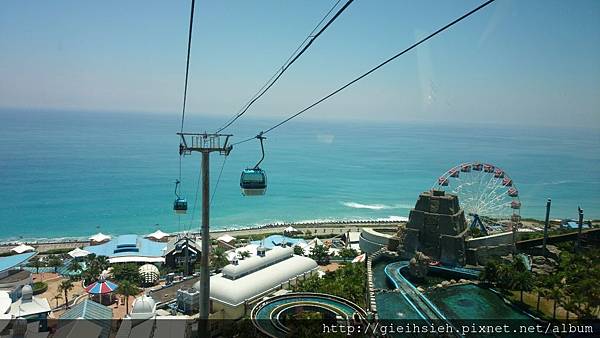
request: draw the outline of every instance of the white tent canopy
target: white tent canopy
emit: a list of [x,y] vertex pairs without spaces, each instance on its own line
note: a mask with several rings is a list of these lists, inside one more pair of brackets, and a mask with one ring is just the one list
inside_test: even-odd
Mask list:
[[285,231],[283,232],[288,233],[297,233],[301,232],[297,229],[291,226],[289,226],[283,230]]
[[100,233],[99,233],[90,237],[89,240],[96,242],[102,242],[108,240],[112,239],[111,238],[110,236]]
[[169,234],[164,232],[159,229],[145,237],[152,238],[159,240],[163,239],[164,237],[168,237],[169,235]]
[[31,246],[24,244],[20,244],[20,245],[10,250],[18,254],[24,253],[27,252],[35,251],[35,248]]
[[225,243],[229,243],[234,240],[236,238],[228,234],[225,234],[217,238],[217,240]]
[[309,242],[309,245],[313,246],[318,245],[323,245],[323,243],[319,238],[315,237],[314,239]]
[[76,248],[71,251],[67,254],[73,258],[77,258],[84,257],[90,254],[90,252],[79,248]]

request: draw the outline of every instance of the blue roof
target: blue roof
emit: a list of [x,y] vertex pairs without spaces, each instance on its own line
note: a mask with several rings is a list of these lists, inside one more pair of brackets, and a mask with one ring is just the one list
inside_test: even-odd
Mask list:
[[[576,229],[579,227],[579,223],[575,221],[568,221],[562,225],[572,229]],[[589,227],[588,224],[584,223],[582,224],[582,228],[587,228]]]
[[78,319],[87,319],[103,328],[100,337],[108,337],[111,328],[112,310],[108,307],[88,299],[74,306],[59,317],[61,320]]
[[11,269],[17,266],[26,262],[30,259],[35,255],[38,253],[36,252],[27,252],[29,253],[25,253],[8,256],[2,257],[0,257],[0,272]]
[[263,240],[258,240],[250,242],[253,244],[260,245],[262,243],[265,248],[270,249],[276,246],[280,246],[283,244],[290,246],[294,246],[300,243],[306,243],[305,239],[291,238],[286,236],[280,235],[272,235],[267,237]]
[[161,242],[155,242],[137,235],[122,235],[113,240],[112,240],[103,244],[84,247],[86,248],[83,249],[99,256],[106,256],[110,258],[116,257],[131,256],[156,257],[163,257],[163,249],[167,247],[167,243]]
[[137,242],[137,235],[129,234],[131,235],[122,235],[118,237],[117,236],[116,242],[117,240],[117,247],[132,246],[136,246]]

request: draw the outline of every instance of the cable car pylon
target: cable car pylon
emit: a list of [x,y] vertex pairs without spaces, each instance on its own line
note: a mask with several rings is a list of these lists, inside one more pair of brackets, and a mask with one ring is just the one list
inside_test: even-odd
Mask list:
[[202,155],[202,217],[201,229],[202,239],[201,249],[200,294],[199,319],[203,327],[198,330],[201,332],[208,332],[207,326],[209,314],[210,288],[209,258],[210,254],[210,234],[209,230],[210,210],[210,153],[217,152],[227,157],[234,146],[228,144],[231,134],[225,134],[189,133],[179,132],[177,133],[181,138],[181,142],[179,146],[179,152],[181,156],[189,155],[193,152],[200,152]]

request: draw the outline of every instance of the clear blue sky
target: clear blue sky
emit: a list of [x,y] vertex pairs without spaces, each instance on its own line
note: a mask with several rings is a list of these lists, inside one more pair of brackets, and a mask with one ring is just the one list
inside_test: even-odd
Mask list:
[[[441,120],[535,124],[600,126],[600,1],[499,0],[486,9],[403,57],[307,114],[313,117],[395,120]],[[0,4],[0,107],[98,111],[133,111],[180,114],[190,1],[91,1],[71,0],[38,1],[4,0]],[[197,0],[188,106],[190,113],[228,116],[238,110],[293,50],[334,2],[322,0],[288,1],[275,0],[235,1]],[[283,117],[300,109],[423,36],[477,5],[480,1],[447,1],[355,0],[348,10],[325,32],[267,95],[247,114],[259,117]]]

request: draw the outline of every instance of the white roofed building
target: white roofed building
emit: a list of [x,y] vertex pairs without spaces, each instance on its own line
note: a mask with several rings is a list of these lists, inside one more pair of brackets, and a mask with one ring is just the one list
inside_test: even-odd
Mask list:
[[[307,257],[294,255],[292,248],[275,247],[264,254],[240,260],[235,264],[230,264],[224,267],[221,273],[211,276],[210,283],[210,319],[227,319],[236,320],[245,316],[251,309],[253,305],[264,297],[278,290],[288,288],[296,283],[298,279],[302,280],[318,271],[318,266],[315,261]],[[185,308],[189,311],[195,312],[199,303],[199,291],[200,285],[198,281],[191,290],[178,290],[178,307]]]
[[76,248],[67,253],[69,256],[73,258],[79,258],[84,257],[90,254],[90,252],[79,248]]
[[24,285],[21,291],[21,298],[11,304],[11,307],[8,313],[15,318],[24,318],[30,321],[39,321],[41,330],[45,330],[47,324],[46,319],[51,310],[48,300],[46,298],[33,296],[33,291],[31,285]]

